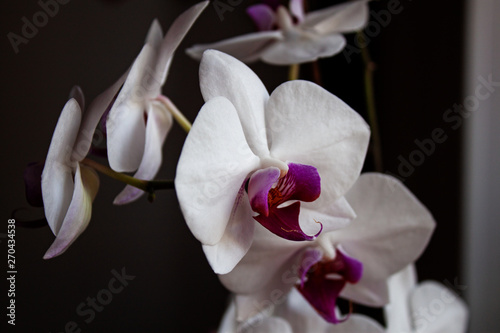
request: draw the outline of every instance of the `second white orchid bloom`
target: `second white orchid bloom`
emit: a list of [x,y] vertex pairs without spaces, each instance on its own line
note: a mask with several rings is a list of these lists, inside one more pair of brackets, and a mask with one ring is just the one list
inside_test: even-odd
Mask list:
[[186,221],[193,234],[202,244],[209,262],[216,273],[229,273],[245,254],[252,243],[255,224],[259,223],[277,236],[298,242],[313,240],[321,231],[325,232],[343,227],[355,216],[343,196],[358,177],[364,160],[369,138],[369,127],[358,114],[338,98],[322,88],[310,82],[298,80],[282,84],[270,95],[256,74],[240,61],[226,54],[213,50],[205,51],[200,67],[200,87],[206,103],[200,111],[186,140],[179,160],[175,182],[176,191]]
[[320,58],[332,56],[342,51],[346,44],[342,33],[353,32],[364,28],[368,20],[368,0],[360,0],[352,1],[308,13],[304,13],[302,0],[291,0],[289,10],[282,6],[277,6],[270,3],[251,6],[248,10],[249,15],[253,18],[261,31],[232,38],[211,44],[195,45],[187,50],[188,55],[199,60],[206,49],[215,49],[229,54],[243,61],[248,63],[260,60],[267,63],[277,65],[289,65],[310,62]]
[[[165,105],[171,102],[161,94],[161,89],[165,81],[174,52],[198,17],[208,4],[207,0],[192,7],[179,16],[174,22],[164,37],[159,23],[155,20],[151,26],[144,46],[131,67],[120,91],[110,109],[106,123],[108,157],[111,168],[120,172],[129,172],[136,171],[133,177],[145,180],[151,180],[157,174],[162,162],[162,146],[173,122],[172,116]],[[136,200],[145,192],[134,187],[128,185],[116,198],[114,204],[124,204]]]
[[468,316],[468,310],[466,304],[460,297],[443,285],[434,281],[427,281],[417,284],[417,279],[415,267],[410,265],[393,276],[389,279],[389,285],[390,303],[384,308],[387,326],[387,333],[441,333],[445,332],[464,333],[467,331]]

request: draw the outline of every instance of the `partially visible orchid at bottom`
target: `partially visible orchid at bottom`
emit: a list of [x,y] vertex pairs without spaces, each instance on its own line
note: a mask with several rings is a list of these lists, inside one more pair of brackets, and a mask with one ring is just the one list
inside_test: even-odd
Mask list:
[[468,316],[468,310],[466,304],[451,290],[438,282],[432,281],[425,281],[417,284],[417,276],[415,267],[410,265],[393,276],[389,280],[389,285],[390,303],[384,307],[387,329],[387,333],[442,333],[446,332],[463,333],[467,332]]
[[267,1],[263,4],[254,5],[248,8],[247,12],[255,22],[260,31],[236,37],[210,44],[199,44],[193,46],[185,51],[193,58],[200,59],[204,51],[208,49],[215,49],[231,55],[247,63],[259,60],[274,65],[290,65],[314,61],[320,58],[332,56],[342,51],[346,44],[345,39],[342,34],[362,30],[368,21],[368,0],[360,0],[350,1],[337,5],[305,14],[303,0],[290,0],[289,10],[283,6],[276,5],[274,1]]
[[369,129],[364,120],[343,101],[312,82],[296,80],[282,84],[270,95],[256,74],[240,61],[219,51],[210,50],[205,52],[200,67],[200,87],[206,102],[200,111],[186,140],[178,163],[175,184],[177,195],[187,224],[194,235],[203,245],[203,249],[214,272],[221,274],[229,273],[244,256],[252,244],[256,225],[263,225],[271,237],[292,240],[292,244],[307,244],[320,234],[343,227],[354,217],[353,211],[343,196],[358,178],[365,156],[369,138]]
[[291,288],[296,288],[303,296],[327,322],[336,323],[343,321],[335,309],[337,298],[341,297],[363,305],[381,307],[389,302],[387,282],[389,277],[417,259],[426,247],[434,228],[435,223],[430,213],[397,179],[373,172],[373,174],[363,174],[345,196],[357,216],[347,227],[323,233],[314,242],[298,243],[274,237],[258,226],[250,250],[237,266],[228,274],[218,276],[222,283],[231,291],[236,294],[235,299],[237,308],[236,317],[238,321],[244,321],[259,313],[261,304],[267,304],[270,299],[287,294]]
[[368,316],[360,314],[351,314],[348,320],[338,324],[334,325],[323,320],[316,311],[303,297],[296,289],[292,289],[284,298],[281,302],[271,309],[267,309],[251,318],[243,322],[236,321],[236,304],[233,299],[228,307],[224,315],[217,333],[273,333],[277,332],[282,333],[301,333],[305,332],[318,333],[384,333],[385,329],[377,322]]

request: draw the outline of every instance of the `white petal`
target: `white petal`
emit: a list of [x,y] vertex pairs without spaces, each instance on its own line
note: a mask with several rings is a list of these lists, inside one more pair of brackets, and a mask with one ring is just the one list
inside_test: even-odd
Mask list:
[[369,9],[368,4],[368,0],[358,0],[356,1],[350,1],[323,9],[306,14],[305,19],[301,26],[305,28],[314,28],[318,33],[323,34],[337,33],[350,32],[362,29],[366,24],[368,20],[368,15]]
[[331,233],[332,240],[339,242],[350,255],[363,263],[363,279],[374,280],[384,280],[417,259],[426,247],[435,226],[433,218],[429,212],[400,181],[394,178],[383,174],[369,173],[362,175],[346,196],[348,201],[356,212],[357,218],[349,224],[349,226]]
[[[387,282],[386,280],[371,280],[363,276],[359,282],[355,284],[351,284],[347,283],[345,287],[342,291],[340,295],[342,297],[367,306],[378,307],[385,305],[389,302],[389,294]],[[363,275],[366,273],[364,268]],[[365,264],[363,261],[363,265]]]
[[49,259],[59,255],[66,251],[66,250],[87,227],[91,217],[92,205],[93,200],[97,192],[99,185],[99,180],[97,175],[94,170],[78,164],[76,170],[74,191],[69,208],[59,231],[56,236],[56,239],[44,255],[44,259]]
[[388,333],[413,332],[410,314],[410,293],[415,289],[417,281],[415,266],[411,264],[401,271],[393,275],[389,279],[389,290],[390,302],[384,309],[385,316],[386,320],[387,332]]
[[[292,267],[297,259],[296,254],[304,247],[308,246],[307,242],[296,242],[277,237],[262,226],[256,222],[253,244],[247,254],[233,270],[229,274],[219,275],[220,280],[230,291],[240,294],[256,294],[271,285],[279,284],[286,280],[287,284],[293,285],[298,279]],[[284,270],[289,271],[286,279],[282,279],[280,272]]]
[[464,302],[455,294],[447,288],[437,282],[431,281],[425,281],[418,286],[411,296],[410,300],[411,304],[415,333],[434,333],[451,332],[462,333],[466,332],[468,319],[468,309]]
[[336,34],[323,36],[315,33],[309,33],[306,35],[300,36],[296,36],[292,38],[286,38],[285,40],[275,43],[262,52],[261,59],[267,63],[277,65],[288,65],[297,64],[315,61],[319,58],[328,57],[332,56],[340,52],[344,48],[346,43],[344,38],[342,35]]
[[304,21],[303,20],[305,19],[304,4],[304,0],[290,0],[289,7],[289,9],[292,15],[297,19],[299,23]]
[[200,111],[187,137],[178,163],[175,181],[176,190],[180,205],[189,228],[196,238],[206,245],[213,245],[220,241],[225,231],[238,192],[249,173],[258,166],[259,160],[250,150],[245,139],[238,116],[233,106],[227,99],[221,97],[212,99],[205,104]]
[[107,133],[108,157],[111,168],[116,171],[121,172],[127,172],[134,171],[138,168],[143,156],[145,139],[145,130],[144,113],[148,108],[147,90],[150,90],[153,84],[151,80],[155,57],[155,51],[150,44],[146,44],[134,62],[127,78],[111,109],[106,123]]
[[71,201],[71,197],[74,189],[73,178],[72,173],[76,163],[71,159],[73,148],[80,126],[81,116],[81,111],[77,101],[74,99],[70,99],[63,108],[54,132],[50,145],[42,174],[42,193],[46,218],[51,229],[54,234],[58,233]]
[[85,110],[85,100],[83,92],[80,86],[76,85],[71,89],[70,94],[68,100],[72,98],[74,98],[78,103],[80,107],[80,110]]
[[[145,135],[145,145],[144,152],[141,163],[137,171],[134,175],[135,178],[145,180],[152,180],[156,175],[162,163],[162,147],[167,135],[171,128],[173,123],[173,117],[164,106],[153,102],[147,115],[147,119]],[[145,193],[133,186],[127,185],[123,191],[116,197],[113,203],[117,205],[126,204],[136,200]]]
[[205,52],[200,65],[200,84],[202,95],[206,101],[218,96],[226,97],[234,106],[241,122],[246,139],[250,147],[255,154],[260,157],[267,157],[269,153],[266,136],[264,109],[269,95],[263,83],[253,71],[240,61],[226,54],[213,50],[209,50]]
[[161,44],[163,39],[163,34],[161,26],[158,20],[154,19],[150,27],[147,35],[145,40],[145,44],[150,44],[155,50],[159,50]]
[[84,159],[88,153],[94,138],[94,133],[96,128],[104,113],[110,105],[120,89],[128,75],[129,71],[128,69],[114,84],[94,99],[87,110],[83,114],[82,124],[81,124],[79,133],[75,143],[72,159],[76,161],[80,161]]
[[233,56],[243,62],[248,63],[254,62],[258,60],[265,49],[276,42],[283,39],[283,37],[280,31],[261,31],[263,32],[252,33],[223,40],[219,42],[208,44],[197,44],[187,49],[186,53],[194,59],[201,59],[204,51],[211,49],[217,50]]
[[226,274],[233,270],[233,269],[248,251],[252,243],[256,221],[252,217],[253,212],[250,206],[249,200],[245,192],[245,187],[243,183],[234,204],[233,210],[226,227],[224,234],[218,243],[214,245],[203,245],[203,249],[210,264],[215,273],[220,274]]
[[316,234],[318,230],[318,222],[320,222],[323,226],[322,234],[345,227],[350,221],[356,217],[355,213],[345,198],[343,197],[332,203],[325,200],[326,196],[320,196],[316,201],[318,201],[313,207],[309,208],[311,203],[305,202],[301,202],[300,219],[300,225],[305,233],[310,235],[312,234]]
[[[160,88],[165,82],[172,56],[177,48],[201,13],[208,5],[210,1],[203,1],[191,7],[180,15],[171,26],[165,36],[159,50],[155,71],[158,85],[156,89],[152,89],[152,92],[158,90],[158,94]],[[152,98],[157,97],[153,93]]]
[[257,329],[258,333],[294,333],[289,323],[285,320],[281,318],[275,317],[268,317],[259,322],[255,324],[250,327]]
[[316,167],[321,178],[321,194],[322,200],[308,204],[308,208],[322,210],[323,203],[333,203],[343,196],[354,183],[358,177],[363,164],[369,139],[369,127],[362,118],[346,104],[338,98],[317,85],[306,81],[295,80],[281,85],[273,92],[266,107],[266,117],[271,146],[271,155],[277,158],[291,162],[309,165]]

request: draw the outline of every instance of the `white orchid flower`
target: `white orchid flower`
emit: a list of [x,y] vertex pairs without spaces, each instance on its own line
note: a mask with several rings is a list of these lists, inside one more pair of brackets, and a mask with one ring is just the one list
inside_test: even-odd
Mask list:
[[95,120],[94,129],[104,109],[100,107],[102,103],[112,99],[112,94],[102,94],[82,116],[84,105],[83,94],[77,86],[72,91],[70,100],[66,104],[62,111],[55,129],[49,149],[42,174],[42,195],[46,218],[52,232],[56,235],[56,239],[46,253],[43,259],[50,259],[63,253],[86,228],[91,218],[92,203],[99,186],[99,178],[94,170],[80,163],[88,153],[91,143],[92,137],[87,131]]
[[230,290],[236,294],[237,314],[238,320],[243,321],[253,316],[270,303],[276,302],[294,286],[326,321],[333,323],[342,322],[335,310],[337,297],[342,297],[367,306],[383,306],[389,302],[387,279],[393,274],[415,260],[425,248],[435,225],[433,218],[426,208],[396,179],[382,174],[362,174],[346,195],[347,200],[358,216],[347,226],[341,229],[321,234],[315,241],[306,243],[294,243],[284,239],[271,238],[264,229],[257,225],[252,246],[246,255],[230,274],[220,275],[221,282]]
[[240,36],[209,44],[195,45],[187,50],[188,55],[199,60],[206,49],[216,49],[234,56],[244,62],[250,63],[258,60],[275,65],[290,65],[314,61],[320,58],[332,56],[342,51],[346,44],[345,39],[342,34],[359,30],[365,26],[368,20],[368,0],[360,0],[352,1],[304,14],[302,0],[291,0],[289,10],[282,6],[275,6],[262,4],[249,7],[248,12],[255,21],[261,31]]
[[452,291],[440,283],[433,281],[427,281],[417,284],[417,279],[414,265],[410,265],[391,277],[389,283],[390,304],[385,307],[385,313],[387,325],[387,333],[443,333],[450,332],[459,333],[467,331],[468,311],[466,304]]
[[[168,99],[161,94],[161,89],[165,81],[174,52],[198,17],[210,1],[203,1],[187,10],[176,19],[164,37],[158,21],[153,22],[147,36],[145,44],[131,67],[120,91],[110,109],[106,123],[108,157],[111,168],[119,172],[129,172],[136,171],[134,177],[139,179],[150,180],[155,177],[162,163],[162,146],[173,123],[172,115],[164,105],[170,103]],[[139,198],[145,192],[128,184],[123,191],[116,197],[114,204],[126,204]]]
[[282,84],[270,96],[260,79],[242,62],[221,52],[210,50],[205,52],[200,67],[200,87],[206,103],[200,111],[186,140],[178,163],[175,187],[186,222],[194,235],[201,243],[210,264],[216,273],[229,273],[245,254],[252,242],[256,220],[277,236],[296,241],[312,240],[324,228],[323,232],[344,227],[354,216],[352,209],[342,197],[357,179],[364,160],[369,138],[369,128],[363,119],[340,99],[315,84],[299,80]]
[[318,315],[316,311],[304,298],[296,289],[292,289],[284,301],[277,305],[270,311],[264,311],[244,322],[238,322],[236,315],[236,303],[232,301],[225,313],[218,331],[218,333],[273,333],[277,332],[284,333],[302,333],[306,332],[317,333],[384,333],[385,329],[377,322],[369,317],[359,314],[351,314],[348,320],[337,325],[333,325],[325,321]]

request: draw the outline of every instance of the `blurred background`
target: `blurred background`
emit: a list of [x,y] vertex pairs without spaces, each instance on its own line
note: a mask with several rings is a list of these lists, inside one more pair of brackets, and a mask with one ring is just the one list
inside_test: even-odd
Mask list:
[[[467,300],[471,308],[471,332],[499,332],[500,326],[495,316],[499,308],[499,251],[495,241],[499,235],[500,141],[498,115],[500,75],[497,64],[500,49],[496,40],[500,34],[493,20],[500,10],[496,0],[444,0],[438,1],[385,0],[371,2],[370,24],[366,31],[370,53],[375,64],[375,90],[383,152],[384,171],[401,179],[435,216],[437,228],[428,248],[417,264],[420,280],[432,279],[445,284]],[[101,175],[101,187],[93,206],[93,216],[88,228],[64,255],[48,261],[41,258],[55,238],[49,228],[16,230],[16,327],[7,326],[3,311],[1,324],[10,332],[148,332],[210,332],[216,329],[226,305],[228,295],[207,263],[201,248],[184,223],[174,191],[159,192],[153,204],[144,198],[127,206],[113,206],[112,201],[123,185]],[[81,86],[89,102],[110,85],[128,68],[140,50],[150,23],[157,17],[165,30],[181,12],[197,2],[184,0],[58,1],[58,12],[50,16],[25,40],[14,48],[8,37],[9,33],[21,35],[26,21],[43,20],[43,1],[4,1],[0,20],[2,65],[1,96],[2,188],[1,201],[4,226],[0,231],[0,249],[7,254],[6,223],[14,209],[27,206],[22,175],[27,163],[44,160],[58,118],[73,84]],[[164,91],[192,121],[203,104],[198,85],[198,63],[185,55],[184,49],[195,43],[206,43],[254,31],[254,26],[245,13],[246,7],[256,1],[217,0],[209,5],[176,53]],[[324,87],[344,100],[366,117],[363,82],[364,69],[359,47],[352,35],[347,35],[350,52],[318,61]],[[172,179],[186,134],[175,124],[164,145],[164,164],[157,178]],[[113,276],[124,273],[131,278],[125,287],[91,315],[82,315],[92,298],[105,295]],[[251,65],[270,91],[287,79],[287,68],[258,63]],[[332,5],[340,1],[309,0],[310,11]],[[22,212],[26,218],[43,218],[43,210]],[[304,65],[300,71],[303,78],[312,79],[312,66]],[[7,285],[4,279],[1,308],[7,307]],[[367,157],[366,170],[374,170],[370,153]],[[222,14],[215,7],[221,3],[227,8]],[[441,133],[439,143],[433,139],[436,130]],[[433,150],[421,146],[433,141]],[[6,272],[6,259],[1,267]]]

